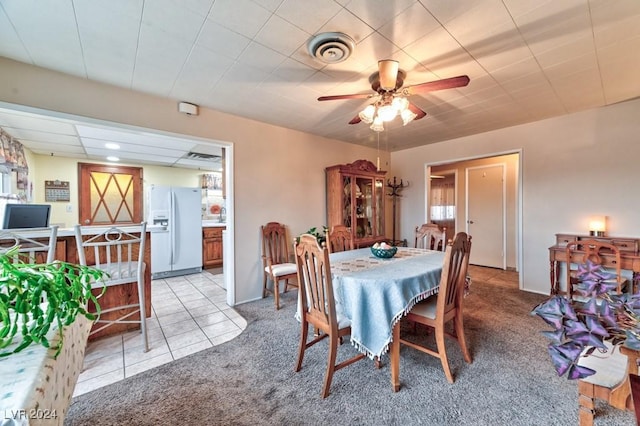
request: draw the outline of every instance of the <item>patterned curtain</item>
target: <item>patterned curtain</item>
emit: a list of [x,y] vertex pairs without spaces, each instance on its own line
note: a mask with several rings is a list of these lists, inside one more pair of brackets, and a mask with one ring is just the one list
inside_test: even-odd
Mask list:
[[28,174],[28,166],[27,164],[23,145],[17,140],[13,138],[7,133],[4,130],[0,129],[0,168],[2,168],[1,172],[16,171],[23,174]]

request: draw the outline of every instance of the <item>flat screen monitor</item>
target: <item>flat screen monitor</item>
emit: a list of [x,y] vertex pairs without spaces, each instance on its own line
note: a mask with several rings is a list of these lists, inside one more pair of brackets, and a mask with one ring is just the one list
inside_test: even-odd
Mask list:
[[3,229],[37,228],[49,226],[50,210],[51,205],[45,204],[6,204],[3,225]]

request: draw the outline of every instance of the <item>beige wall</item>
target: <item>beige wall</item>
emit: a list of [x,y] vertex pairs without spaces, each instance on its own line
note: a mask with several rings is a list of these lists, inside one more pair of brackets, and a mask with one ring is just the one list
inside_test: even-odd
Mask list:
[[640,199],[637,195],[638,170],[640,122],[640,100],[635,100],[560,117],[393,153],[391,157],[393,169],[399,176],[417,183],[405,190],[401,203],[401,224],[411,224],[402,228],[402,236],[407,239],[412,233],[411,225],[424,219],[425,193],[425,165],[441,163],[522,150],[522,260],[521,267],[524,289],[541,293],[549,293],[549,272],[548,247],[554,244],[556,233],[588,233],[588,216],[595,214],[607,215],[609,229],[606,234],[616,236],[640,237]]
[[504,164],[506,175],[506,192],[505,196],[506,212],[506,264],[508,268],[517,268],[517,231],[516,227],[517,217],[517,184],[518,154],[511,154],[505,155],[432,166],[431,171],[432,174],[437,174],[442,171],[456,170],[458,175],[456,209],[457,217],[456,225],[457,227],[456,232],[465,231],[466,218],[466,186],[465,173],[467,168],[497,164]]
[[[234,235],[236,254],[234,262],[236,275],[236,302],[242,302],[261,297],[262,275],[261,271],[259,230],[261,225],[269,221],[279,221],[288,224],[292,235],[296,235],[314,226],[326,224],[324,168],[331,165],[352,162],[358,159],[367,159],[375,162],[376,150],[266,124],[202,108],[199,116],[188,116],[178,113],[175,101],[104,85],[0,58],[0,101],[42,109],[178,134],[229,142],[233,144],[235,230]],[[381,152],[381,165],[388,164],[389,156]]]
[[[105,162],[82,160],[71,158],[38,155],[32,154],[29,162],[30,172],[29,178],[34,184],[33,203],[45,203],[44,181],[51,180],[69,181],[71,196],[70,202],[52,202],[50,223],[61,224],[61,226],[70,227],[78,223],[78,211],[79,205],[78,192],[78,163],[109,164]],[[122,163],[122,165],[131,165],[143,168],[143,183],[144,189],[152,184],[158,185],[200,187],[200,176],[203,172],[198,170]],[[144,219],[148,213],[145,190]]]

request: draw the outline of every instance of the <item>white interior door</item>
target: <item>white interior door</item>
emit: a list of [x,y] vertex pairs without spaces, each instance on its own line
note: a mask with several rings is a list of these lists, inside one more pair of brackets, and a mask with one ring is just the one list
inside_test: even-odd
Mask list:
[[505,194],[506,190],[505,179],[505,172],[506,168],[503,163],[485,166],[466,168],[466,225],[467,233],[472,236],[472,248],[470,258],[470,264],[506,269],[506,224],[505,217],[506,213]]

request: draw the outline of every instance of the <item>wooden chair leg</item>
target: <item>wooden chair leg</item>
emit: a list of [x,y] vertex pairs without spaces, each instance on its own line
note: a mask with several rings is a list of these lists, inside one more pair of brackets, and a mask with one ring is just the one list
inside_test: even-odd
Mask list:
[[329,394],[330,387],[335,369],[335,365],[337,353],[338,346],[339,344],[338,339],[333,336],[329,336],[330,340],[329,349],[327,370],[325,376],[324,383],[322,391],[322,398],[326,398]]
[[263,272],[263,297],[264,299],[267,295],[268,290],[267,286],[268,282],[266,271],[264,274]]
[[468,363],[472,363],[472,359],[468,350],[465,337],[464,330],[462,314],[461,310],[458,310],[458,314],[454,320],[454,326],[457,340],[461,348],[463,354],[464,360]]
[[578,383],[579,423],[580,426],[593,426],[595,411],[595,398],[593,385],[586,382],[579,381]]
[[299,372],[301,368],[306,347],[307,338],[308,330],[308,324],[303,318],[301,321],[301,334],[299,346],[298,357],[296,366],[294,370],[295,372]]
[[279,305],[279,298],[280,294],[279,289],[279,281],[276,277],[276,279],[274,279],[274,286],[273,290],[274,292],[274,296],[276,308],[276,310],[279,310],[280,306]]
[[437,349],[445,375],[447,379],[450,383],[454,383],[453,377],[451,373],[446,352],[445,341],[444,329],[441,327],[437,327],[435,331],[435,335],[436,339]]

